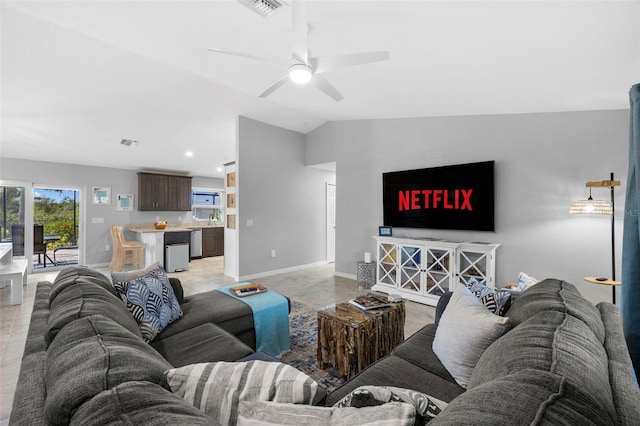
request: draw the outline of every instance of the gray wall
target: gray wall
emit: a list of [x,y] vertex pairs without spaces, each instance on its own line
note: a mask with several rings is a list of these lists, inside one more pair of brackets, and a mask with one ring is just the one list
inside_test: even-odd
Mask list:
[[[568,214],[571,201],[588,197],[587,181],[608,179],[611,171],[623,182],[616,194],[617,277],[620,273],[621,242],[628,150],[629,110],[611,111],[535,114],[349,121],[328,123],[306,136],[315,153],[323,151],[318,148],[324,138],[329,147],[335,146],[337,169],[337,227],[336,274],[354,275],[357,261],[362,260],[364,251],[376,252],[373,237],[383,221],[382,204],[382,173],[394,171],[490,160],[496,160],[496,232],[395,229],[394,235],[417,236],[498,243],[496,285],[501,286],[515,281],[519,272],[523,271],[537,278],[556,277],[573,283],[592,301],[611,300],[611,288],[583,282],[583,276],[611,276],[610,221],[607,217],[577,217]],[[594,189],[594,198],[609,200],[610,192],[605,189]],[[314,163],[313,154],[306,161]]]
[[[84,261],[85,265],[97,265],[108,264],[111,260],[112,251],[105,249],[106,245],[112,246],[110,227],[116,225],[151,223],[159,217],[170,222],[191,222],[190,212],[140,212],[136,210],[132,212],[117,212],[115,202],[110,205],[92,205],[90,196],[92,186],[101,186],[110,187],[112,198],[119,194],[134,194],[135,203],[137,203],[137,171],[132,170],[85,166],[4,158],[0,158],[0,179],[30,182],[37,186],[51,185],[84,188],[85,199],[81,200],[84,217],[84,225],[83,229],[86,254]],[[197,187],[224,188],[223,179],[200,177],[194,177],[191,184]],[[105,223],[91,223],[93,218],[103,218]],[[133,239],[135,235],[127,234],[126,238]]]
[[336,161],[336,143],[337,137],[336,132],[337,126],[337,122],[329,122],[306,135],[305,140],[305,165],[311,166],[321,164],[332,163]]
[[[283,129],[246,118],[240,116],[239,123],[237,174],[238,192],[238,217],[237,226],[239,237],[239,276],[245,277],[270,271],[278,271],[326,261],[326,222],[325,183],[335,183],[335,173],[316,169],[305,166],[305,139],[303,134]],[[276,258],[271,258],[271,250],[276,250]],[[247,220],[253,220],[253,226],[247,226]]]

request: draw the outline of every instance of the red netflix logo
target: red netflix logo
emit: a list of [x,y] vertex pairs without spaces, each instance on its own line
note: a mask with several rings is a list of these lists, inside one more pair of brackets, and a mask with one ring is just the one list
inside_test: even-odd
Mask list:
[[425,189],[423,190],[402,190],[398,191],[398,211],[429,209],[437,209],[442,208],[456,210],[465,210],[472,211],[471,196],[474,189],[457,189],[453,190],[441,189]]

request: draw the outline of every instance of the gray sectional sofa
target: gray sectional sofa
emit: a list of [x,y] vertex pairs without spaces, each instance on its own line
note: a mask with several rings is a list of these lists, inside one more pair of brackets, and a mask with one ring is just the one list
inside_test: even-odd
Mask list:
[[[211,419],[169,391],[163,375],[167,369],[196,362],[245,359],[254,355],[255,334],[243,306],[233,306],[236,300],[217,292],[201,294],[181,300],[184,316],[161,332],[151,345],[144,343],[135,323],[112,290],[109,280],[97,272],[84,268],[71,268],[61,272],[54,283],[39,282],[10,421],[11,425],[72,424],[105,424],[184,425],[211,424]],[[513,328],[489,346],[479,359],[466,389],[458,385],[431,349],[438,326],[430,323],[397,347],[392,354],[373,364],[327,397],[325,405],[333,405],[359,386],[368,385],[392,386],[416,390],[450,403],[431,423],[435,425],[522,425],[526,424],[611,425],[640,425],[640,393],[634,378],[617,308],[609,303],[600,303],[597,307],[585,300],[573,285],[559,280],[546,280],[529,289],[516,299],[507,313]],[[181,287],[173,281],[175,294],[181,299]]]
[[595,306],[582,297],[573,284],[555,279],[547,279],[531,287],[515,299],[505,316],[510,318],[513,328],[488,347],[477,362],[466,389],[458,385],[431,349],[437,329],[436,324],[429,324],[402,343],[387,357],[372,365],[328,396],[326,403],[331,406],[359,386],[370,385],[391,386],[414,389],[450,403],[430,424],[431,425],[589,425],[640,425],[640,393],[633,371],[617,307],[604,301]]
[[171,368],[200,362],[235,361],[255,353],[255,333],[251,309],[243,303],[218,291],[212,291],[185,298],[178,280],[169,279],[184,315],[164,329],[151,344],[145,343],[133,317],[117,295],[110,279],[98,272],[85,267],[72,267],[60,272],[53,283],[38,282],[33,310],[10,420],[11,425],[74,424],[149,424],[211,424],[206,416],[169,391],[162,373]]

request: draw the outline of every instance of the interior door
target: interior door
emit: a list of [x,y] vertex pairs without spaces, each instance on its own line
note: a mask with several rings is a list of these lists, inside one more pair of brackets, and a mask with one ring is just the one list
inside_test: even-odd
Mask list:
[[336,230],[336,185],[327,183],[326,187],[327,225],[327,262],[331,263],[335,262],[335,252]]

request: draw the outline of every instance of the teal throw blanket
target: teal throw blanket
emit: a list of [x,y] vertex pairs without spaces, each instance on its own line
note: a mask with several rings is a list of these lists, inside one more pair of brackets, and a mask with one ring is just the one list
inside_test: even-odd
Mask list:
[[288,302],[286,298],[273,290],[267,290],[266,292],[244,297],[238,297],[230,288],[236,287],[248,284],[248,282],[243,282],[219,288],[218,290],[239,300],[250,306],[253,312],[254,326],[256,333],[256,350],[264,352],[276,357],[290,350],[289,339],[289,313]]

